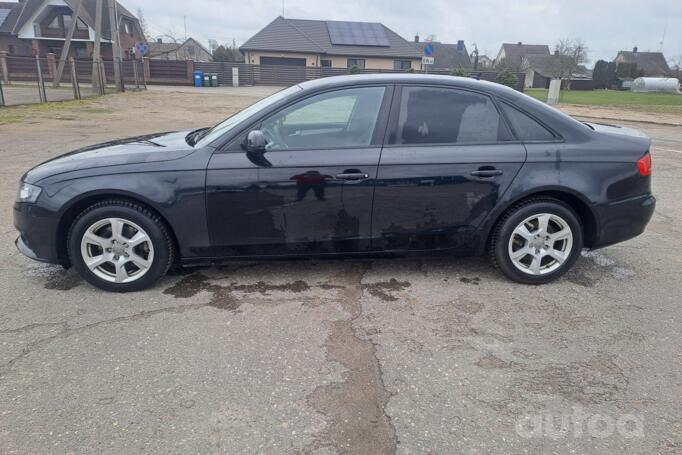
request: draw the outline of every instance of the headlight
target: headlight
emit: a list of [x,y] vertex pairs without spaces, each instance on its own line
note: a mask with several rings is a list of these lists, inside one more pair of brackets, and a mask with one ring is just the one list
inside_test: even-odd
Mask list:
[[16,200],[17,202],[30,203],[35,203],[39,196],[42,190],[40,187],[26,183],[22,182],[19,187]]

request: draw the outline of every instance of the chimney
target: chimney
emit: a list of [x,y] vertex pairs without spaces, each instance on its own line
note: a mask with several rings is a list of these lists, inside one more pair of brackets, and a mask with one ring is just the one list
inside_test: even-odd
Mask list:
[[157,38],[157,42],[158,44],[162,44],[162,38]]
[[458,40],[457,43],[457,50],[459,51],[463,51],[464,49],[464,41],[462,40]]
[[559,49],[555,49],[554,54],[555,56],[559,56]]
[[517,44],[518,46],[522,46],[522,42],[520,40]]
[[638,48],[636,45],[633,49],[633,53],[637,53],[638,52]]
[[417,43],[419,43],[420,39],[419,35],[417,33],[414,38],[414,42]]

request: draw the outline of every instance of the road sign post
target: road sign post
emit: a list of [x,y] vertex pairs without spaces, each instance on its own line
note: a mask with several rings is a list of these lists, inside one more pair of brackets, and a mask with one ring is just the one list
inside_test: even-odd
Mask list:
[[428,65],[434,65],[435,59],[433,56],[434,47],[431,42],[427,42],[423,50],[422,62],[422,66],[425,72],[428,73]]

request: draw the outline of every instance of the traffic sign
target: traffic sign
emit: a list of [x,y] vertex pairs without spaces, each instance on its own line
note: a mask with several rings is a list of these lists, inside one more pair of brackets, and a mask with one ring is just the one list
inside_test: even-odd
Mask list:
[[424,56],[429,57],[433,55],[433,52],[434,48],[432,43],[427,43],[424,47],[424,48],[423,52]]
[[422,64],[425,65],[433,65],[435,61],[434,57],[424,56],[422,58]]
[[149,50],[148,44],[144,42],[138,42],[135,44],[135,48],[139,54],[143,56],[146,55]]

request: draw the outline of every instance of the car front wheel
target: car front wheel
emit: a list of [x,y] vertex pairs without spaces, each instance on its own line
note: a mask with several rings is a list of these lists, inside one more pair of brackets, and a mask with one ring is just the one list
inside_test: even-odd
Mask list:
[[509,278],[520,283],[531,284],[543,284],[557,279],[569,270],[578,258],[583,245],[583,229],[579,219],[571,207],[558,200],[548,198],[530,200],[517,205],[506,213],[497,225],[491,239],[490,254],[493,264]]
[[137,291],[151,286],[167,272],[173,260],[174,252],[173,242],[163,221],[156,215],[144,207],[135,203],[122,200],[110,200],[95,204],[80,214],[72,224],[67,242],[71,262],[82,277],[95,286],[108,291],[117,292]]

